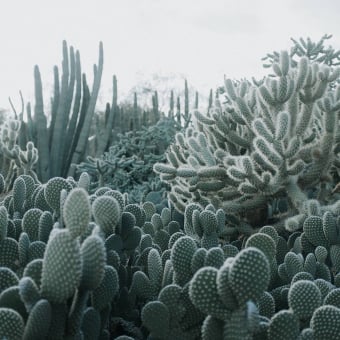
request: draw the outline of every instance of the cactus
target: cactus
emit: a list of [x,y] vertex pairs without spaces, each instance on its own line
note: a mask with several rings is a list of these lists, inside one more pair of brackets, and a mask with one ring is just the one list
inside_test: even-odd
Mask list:
[[281,310],[272,317],[269,324],[268,335],[268,340],[290,340],[297,339],[300,333],[299,326],[299,321],[297,317],[291,311],[285,310]]
[[316,310],[313,315],[310,324],[312,329],[314,333],[314,340],[329,339],[339,339],[340,329],[339,325],[340,315],[340,309],[334,306],[328,305],[323,305]]
[[60,303],[64,302],[73,295],[81,280],[81,260],[80,247],[78,241],[72,237],[72,234],[67,230],[58,230],[48,242],[43,262],[41,282],[41,296],[52,303]]
[[82,289],[91,291],[97,288],[100,284],[104,277],[105,273],[106,255],[105,251],[104,242],[97,236],[90,236],[82,243],[80,251],[82,260],[82,273],[80,285]]
[[269,285],[270,273],[269,263],[262,251],[252,247],[248,247],[236,255],[234,259],[230,270],[229,277],[230,286],[240,306],[241,306],[250,300],[255,301],[259,298]]
[[16,340],[21,340],[24,332],[24,326],[25,328],[24,322],[21,316],[15,311],[11,309],[7,308],[0,308],[0,337],[7,339],[5,338]]
[[115,229],[119,222],[121,217],[121,210],[118,202],[114,197],[106,196],[100,196],[96,198],[92,204],[92,212],[95,220],[97,224],[98,224],[105,234],[110,235],[108,234],[114,233]]
[[25,307],[28,313],[30,313],[35,304],[40,300],[40,295],[39,290],[36,284],[30,277],[26,277],[24,276],[19,282],[19,292],[21,299],[25,305]]
[[68,229],[74,238],[83,234],[90,221],[91,215],[91,207],[87,192],[81,188],[75,188],[70,191],[67,197],[64,204],[63,215],[64,221]]
[[[196,202],[203,207],[212,204],[228,213],[246,216],[250,224],[256,224],[255,215],[277,196],[288,198],[288,211],[292,211],[296,216],[302,215],[304,202],[309,199],[308,190],[319,182],[327,181],[330,173],[338,161],[332,149],[337,144],[336,117],[335,113],[339,104],[339,98],[331,85],[339,75],[339,69],[318,63],[312,64],[307,56],[295,62],[293,54],[284,51],[274,55],[278,58],[270,65],[274,72],[262,82],[241,81],[236,83],[226,78],[223,90],[226,100],[223,105],[217,100],[212,114],[206,116],[195,112],[196,126],[176,135],[176,142],[169,153],[176,149],[177,162],[169,161],[166,165],[155,164],[154,169],[163,181],[171,186],[169,197],[176,209],[183,212],[187,204]],[[326,189],[323,195],[325,204],[332,200],[330,190]],[[294,229],[301,229],[303,220],[296,220]],[[318,145],[319,152],[314,152],[315,158],[311,156],[312,149]],[[286,224],[284,220],[279,222],[281,228]],[[317,47],[321,51],[323,40]],[[287,222],[295,217],[289,215]],[[265,223],[266,217],[260,222]],[[310,92],[311,87],[316,90]]]
[[196,244],[193,239],[187,236],[185,236],[178,239],[175,243],[172,248],[171,255],[171,261],[173,266],[174,274],[174,283],[178,284],[182,286],[190,280],[192,276],[191,270],[191,264],[192,258],[197,248]]
[[112,300],[117,293],[119,289],[119,285],[118,274],[116,270],[113,267],[105,265],[105,272],[104,277],[101,281],[100,285],[92,292],[92,306],[99,311],[102,311]]
[[320,306],[322,302],[322,298],[321,293],[319,289],[313,282],[306,280],[301,280],[296,282],[290,287],[288,295],[288,300],[289,306],[298,319],[304,320],[308,320],[312,316],[314,311]]
[[49,329],[51,321],[52,313],[50,303],[46,300],[41,299],[37,302],[32,309],[27,320],[23,337],[24,340],[33,340],[39,338],[43,338],[47,336]]
[[63,190],[67,190],[65,191],[69,192],[73,189],[71,185],[68,181],[63,178],[59,177],[54,177],[49,180],[44,188],[44,196],[48,204],[59,217],[60,211],[60,199],[61,191]]
[[168,308],[160,301],[151,301],[146,304],[142,310],[141,317],[144,326],[148,328],[151,336],[158,338],[166,338],[166,335],[169,330],[170,324],[170,317]]
[[23,216],[22,221],[22,230],[28,235],[31,242],[36,241],[38,240],[39,228],[39,221],[42,214],[41,210],[36,208],[32,208],[32,209],[27,210]]

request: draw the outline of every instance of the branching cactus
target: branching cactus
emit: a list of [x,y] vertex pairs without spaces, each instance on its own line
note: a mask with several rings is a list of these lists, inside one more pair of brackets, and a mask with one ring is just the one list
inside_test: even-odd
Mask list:
[[38,151],[33,142],[28,141],[26,145],[26,150],[22,149],[18,142],[21,121],[13,119],[7,121],[3,127],[0,134],[1,168],[1,172],[6,175],[5,182],[5,191],[11,190],[13,182],[17,176],[24,174],[32,176],[37,183],[38,181],[37,176],[33,170],[38,160]]
[[[222,104],[217,100],[214,108],[206,115],[195,111],[196,126],[176,135],[176,141],[167,152],[167,163],[155,163],[154,170],[158,173],[163,181],[171,185],[170,199],[178,211],[184,212],[186,204],[193,202],[203,207],[211,203],[217,208],[222,208],[225,212],[248,217],[251,223],[259,210],[271,204],[275,198],[286,197],[288,205],[287,216],[296,215],[303,207],[303,203],[313,195],[325,204],[335,199],[331,196],[333,175],[340,161],[337,151],[339,146],[338,112],[340,108],[340,86],[335,84],[340,75],[340,69],[317,62],[312,62],[305,56],[295,59],[287,52],[283,50],[271,64],[273,73],[261,82],[235,81],[225,79],[224,91],[226,102]],[[313,188],[317,188],[316,193],[312,193]]]

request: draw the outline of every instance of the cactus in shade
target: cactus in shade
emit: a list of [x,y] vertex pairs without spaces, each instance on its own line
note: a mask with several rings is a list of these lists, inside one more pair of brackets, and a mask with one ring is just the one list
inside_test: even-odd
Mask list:
[[0,337],[3,339],[9,339],[18,340],[22,339],[22,338],[24,331],[24,327],[25,327],[23,318],[21,317],[19,313],[11,309],[7,308],[0,308]]
[[202,340],[218,339],[222,339],[223,337],[224,322],[221,320],[210,315],[208,315],[205,319],[202,325]]
[[170,317],[168,308],[162,302],[158,301],[151,301],[146,304],[142,310],[141,319],[144,326],[150,330],[150,336],[157,338],[166,339],[166,335],[169,330],[170,324]]
[[40,338],[44,338],[47,336],[51,322],[52,312],[50,303],[46,300],[42,299],[35,304],[30,313],[26,323],[23,338],[25,340],[32,340]]
[[147,275],[141,271],[136,271],[133,276],[131,285],[130,289],[130,293],[135,295],[141,299],[150,300],[154,299],[158,294],[161,288],[162,281],[163,275],[163,269],[162,260],[159,253],[155,248],[151,248],[148,254],[147,263]]
[[81,325],[81,330],[84,335],[84,340],[88,340],[95,339],[99,337],[100,329],[101,329],[100,322],[100,315],[97,310],[92,307],[88,307],[84,312]]
[[30,313],[35,304],[40,300],[40,296],[39,289],[36,284],[30,277],[25,276],[20,279],[18,287],[19,287],[19,291],[20,297],[23,302],[28,313]]
[[0,307],[5,308],[9,308],[14,310],[20,314],[24,320],[26,320],[28,315],[23,302],[22,301],[20,297],[19,290],[18,286],[12,286],[8,288],[1,292],[0,297]]
[[48,211],[44,211],[41,215],[39,220],[38,239],[43,242],[47,243],[51,231],[53,227],[53,218],[52,214]]
[[18,242],[14,239],[9,237],[5,237],[4,239],[0,240],[0,267],[7,267],[16,270],[18,266],[19,252],[18,246]]
[[278,266],[278,273],[280,277],[284,282],[289,283],[296,274],[304,271],[304,260],[302,255],[300,254],[296,254],[293,252],[289,252],[285,255],[284,262]]
[[0,275],[1,273],[0,280],[0,293],[6,289],[14,285],[17,285],[19,281],[19,279],[17,275],[14,271],[9,268],[4,266],[0,266]]
[[113,250],[118,253],[122,261],[125,262],[134,252],[140,242],[142,233],[141,229],[136,224],[144,223],[140,221],[136,222],[142,217],[137,215],[137,219],[134,214],[126,211],[130,209],[125,209],[121,216],[121,220],[115,231],[115,234],[110,235],[106,240],[105,243],[107,250]]
[[[176,140],[167,153],[167,164],[156,163],[153,168],[160,176],[162,180],[171,186],[169,198],[176,208],[183,212],[187,204],[194,202],[204,207],[211,203],[217,208],[222,208],[226,213],[237,214],[246,218],[250,224],[255,223],[256,213],[270,204],[275,197],[279,196],[288,198],[288,212],[302,213],[303,203],[310,198],[309,190],[320,183],[325,183],[332,180],[331,176],[339,162],[339,157],[336,151],[338,145],[337,112],[340,106],[340,93],[338,85],[333,85],[339,77],[340,69],[319,63],[312,63],[305,55],[295,61],[295,56],[285,51],[276,54],[276,58],[271,65],[273,73],[260,82],[252,82],[245,80],[238,82],[226,78],[223,90],[225,103],[216,102],[215,107],[206,115],[199,112],[195,113],[196,125],[176,135]],[[323,203],[329,204],[334,199],[331,194],[332,189],[327,187],[324,191],[319,190]],[[322,41],[316,49],[321,52]],[[283,228],[285,219],[280,223]],[[266,217],[261,221],[266,223]]]
[[99,311],[102,311],[107,305],[111,303],[112,300],[117,293],[119,289],[119,279],[118,274],[115,268],[105,265],[105,271],[104,276],[100,284],[91,294],[92,306]]
[[8,220],[8,215],[7,210],[4,206],[0,206],[0,242],[4,240],[7,236]]
[[329,339],[340,339],[340,309],[334,306],[328,305],[323,305],[316,310],[313,315],[310,324],[314,334],[314,338],[312,338],[316,340]]
[[100,284],[104,277],[105,271],[106,258],[106,254],[105,250],[104,243],[100,237],[92,235],[86,238],[82,244],[80,249],[82,260],[82,274],[81,278],[80,287],[82,289],[91,291],[97,288]]
[[297,339],[300,333],[300,329],[299,322],[298,318],[296,317],[294,313],[288,310],[281,310],[272,317],[269,324],[268,333],[268,340],[293,340]]

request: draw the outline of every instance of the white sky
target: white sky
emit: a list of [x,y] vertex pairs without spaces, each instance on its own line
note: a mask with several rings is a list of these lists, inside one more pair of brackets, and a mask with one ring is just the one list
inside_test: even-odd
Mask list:
[[[208,88],[223,84],[223,75],[234,78],[261,76],[265,74],[260,59],[268,52],[285,49],[290,46],[290,37],[308,36],[317,41],[324,33],[335,34],[329,43],[335,47],[340,46],[339,19],[340,2],[336,0],[204,0],[98,0],[94,1],[82,0],[0,0],[1,17],[0,22],[0,107],[9,107],[8,96],[18,105],[19,92],[21,88],[26,102],[33,95],[33,66],[39,64],[44,82],[52,84],[52,66],[61,64],[61,48],[63,39],[80,51],[83,71],[92,79],[92,65],[97,62],[99,40],[104,42],[104,70],[102,82],[102,93],[110,93],[112,74],[118,75],[119,91],[124,92],[134,85],[136,80],[136,72],[142,71],[147,74],[154,72],[177,72],[186,74],[190,83],[199,88]],[[45,102],[49,101],[46,93]]]

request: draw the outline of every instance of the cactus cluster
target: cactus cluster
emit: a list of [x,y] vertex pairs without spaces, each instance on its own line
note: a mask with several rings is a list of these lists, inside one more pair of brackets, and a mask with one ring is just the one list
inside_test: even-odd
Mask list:
[[[264,340],[311,339],[318,340],[339,338],[340,304],[340,221],[339,197],[335,183],[339,181],[338,167],[340,94],[338,82],[340,71],[336,67],[338,53],[323,47],[324,38],[317,44],[303,40],[295,41],[292,51],[269,54],[266,59],[274,73],[262,82],[225,82],[226,103],[215,102],[206,116],[197,112],[195,125],[178,134],[168,150],[166,163],[158,163],[153,167],[171,187],[167,200],[156,193],[148,195],[142,200],[131,200],[131,192],[92,182],[91,174],[83,170],[79,178],[54,176],[41,183],[32,171],[17,172],[10,180],[13,189],[0,202],[0,338],[13,339],[204,339],[253,339]],[[0,188],[3,192],[8,183],[1,174]],[[64,169],[65,163],[54,153],[58,166]],[[64,62],[64,86],[67,82],[67,66]],[[61,121],[52,123],[59,129]],[[158,96],[153,96],[155,109]]]

